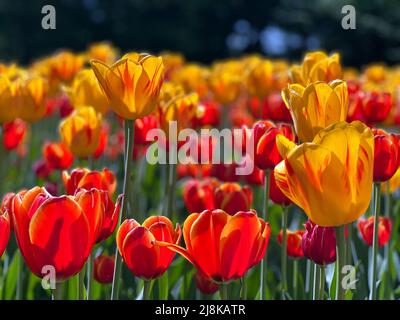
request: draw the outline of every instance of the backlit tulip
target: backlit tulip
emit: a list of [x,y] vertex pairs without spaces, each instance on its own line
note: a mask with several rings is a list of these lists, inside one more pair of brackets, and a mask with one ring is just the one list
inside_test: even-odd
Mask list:
[[335,53],[330,56],[323,52],[319,51],[311,52],[306,54],[301,65],[294,65],[290,70],[290,77],[293,83],[298,83],[302,85],[306,85],[313,82],[317,81],[321,81],[328,82],[338,79],[342,79],[343,71],[340,62],[340,55],[337,53]]
[[151,113],[155,110],[157,100],[163,80],[164,68],[162,58],[149,55],[128,54],[114,64],[109,66],[99,61],[93,60],[91,64],[95,74],[104,92],[108,99],[110,106],[116,114],[125,119],[134,120],[145,116]]
[[13,106],[13,102],[15,102],[16,98],[16,92],[15,85],[9,79],[9,78],[4,75],[0,75],[0,122],[5,123],[12,122],[18,116],[18,112],[17,108]]
[[239,211],[249,211],[252,203],[252,192],[250,187],[246,186],[242,187],[237,183],[230,182],[226,182],[219,186],[215,191],[214,196],[214,200],[215,208],[221,209],[231,215],[233,215]]
[[367,122],[370,123],[382,122],[387,118],[390,112],[392,104],[392,101],[390,93],[373,91],[374,92],[368,92],[364,94],[362,104],[362,112]]
[[275,179],[274,171],[271,171],[269,175],[269,199],[270,199],[276,204],[283,206],[287,206],[291,204],[292,203],[290,199],[285,196],[285,195],[278,186]]
[[88,189],[95,188],[99,190],[103,190],[108,192],[111,197],[116,190],[117,182],[116,178],[113,172],[106,168],[101,171],[91,171],[85,168],[79,168],[72,170],[70,174],[66,171],[62,171],[62,178],[67,195],[74,195],[77,190],[82,189]]
[[[298,258],[303,257],[302,241],[302,237],[304,233],[304,230],[297,230],[293,232],[294,231],[287,230],[287,242],[286,251],[288,256],[294,258]],[[283,232],[281,229],[280,231],[277,238],[279,244],[282,244],[282,236]]]
[[66,145],[62,143],[52,142],[50,143],[45,143],[42,153],[43,153],[43,156],[50,168],[60,170],[64,170],[70,168],[74,160],[73,155]]
[[39,120],[45,116],[46,112],[46,107],[45,100],[47,95],[48,89],[48,85],[45,79],[38,77],[31,77],[24,81],[22,85],[17,89],[16,100],[16,104],[15,106],[18,110],[18,114],[20,118],[28,122],[34,122]]
[[266,59],[261,59],[250,68],[247,75],[247,81],[246,85],[250,94],[261,98],[266,96],[270,92],[272,84],[273,78],[273,66],[271,61]]
[[289,109],[292,116],[297,135],[302,142],[310,142],[319,131],[337,122],[346,120],[348,109],[348,91],[346,81],[336,80],[328,84],[323,82],[315,82],[304,87],[298,84],[292,84],[282,90],[282,98]]
[[158,120],[156,116],[152,114],[136,120],[135,119],[134,130],[134,144],[137,145],[147,145],[151,143],[151,141],[147,141],[146,138],[147,135],[150,130],[158,128]]
[[107,42],[101,42],[97,43],[91,44],[86,53],[86,55],[88,60],[94,59],[98,60],[107,64],[111,64],[114,63],[117,57],[118,50],[111,44]]
[[213,294],[218,291],[219,287],[219,285],[215,283],[215,282],[208,278],[207,278],[199,272],[196,272],[195,277],[195,283],[198,290],[204,294],[209,294],[209,295]]
[[317,225],[310,221],[307,221],[305,225],[305,231],[302,237],[302,249],[305,257],[306,257],[315,263],[321,265],[326,265],[332,263],[336,261],[336,242],[335,229],[332,227],[322,227]]
[[104,95],[95,75],[92,69],[87,69],[82,70],[75,76],[71,86],[65,90],[69,96],[74,107],[87,106],[91,106],[98,112],[105,114],[109,109],[109,104],[107,99]]
[[1,211],[0,209],[0,257],[1,257],[5,250],[9,240],[10,232],[10,223],[9,212],[7,211],[3,211],[3,207]]
[[256,211],[238,212],[232,216],[221,210],[213,210],[200,213],[192,213],[185,221],[183,231],[186,249],[169,243],[161,243],[159,244],[179,253],[191,262],[206,278],[210,278],[216,282],[226,282],[240,278],[252,267],[260,262],[264,256],[267,248],[270,235],[270,225],[257,217]]
[[27,191],[20,192],[13,197],[12,208],[12,217],[14,230],[19,248],[26,263],[31,271],[39,277],[46,275],[42,271],[43,266],[52,265],[55,269],[57,281],[62,281],[78,273],[82,268],[88,257],[100,228],[103,214],[102,202],[100,202],[101,192],[95,189],[82,193],[79,199],[69,196],[53,197],[43,188],[35,187]]
[[161,216],[151,216],[144,221],[141,225],[133,219],[125,220],[121,225],[117,234],[117,243],[118,249],[124,261],[131,272],[136,276],[147,280],[156,278],[162,275],[168,268],[174,257],[174,253],[167,248],[161,247],[155,244],[156,240],[172,244],[178,244],[181,237],[181,230],[178,223],[174,230],[172,222],[168,218]]
[[105,123],[104,123],[101,129],[100,134],[98,146],[93,154],[93,158],[96,159],[100,158],[104,153],[105,150],[107,146],[109,133],[109,126]]
[[340,226],[357,220],[367,209],[370,203],[373,178],[373,159],[374,150],[373,133],[365,124],[357,121],[351,123],[341,122],[330,126],[317,134],[312,143],[305,143],[296,147],[294,143],[289,141],[282,136],[278,136],[277,141],[278,148],[284,158],[274,169],[275,178],[278,186],[285,195],[304,210],[310,219],[321,226]]
[[201,180],[193,179],[186,182],[183,189],[183,199],[186,207],[189,212],[201,212],[205,210],[212,210],[216,208],[214,201],[214,194],[215,190],[220,184],[217,179],[211,178],[205,178]]
[[231,60],[226,62],[216,63],[213,67],[209,78],[209,82],[210,88],[213,94],[216,101],[224,105],[231,103],[238,97],[240,90],[242,81],[243,73],[242,67],[238,61]]
[[392,177],[395,173],[399,166],[400,160],[400,135],[387,132],[381,129],[373,129],[374,137],[374,142],[375,146],[374,151],[374,171],[373,178],[375,182],[381,182],[386,181]]
[[187,64],[173,74],[172,79],[174,83],[181,85],[186,93],[195,92],[200,96],[198,97],[203,97],[207,94],[208,90],[208,84],[207,80],[209,76],[209,69],[205,67],[195,64]]
[[71,115],[64,119],[60,124],[60,135],[62,140],[75,156],[80,157],[87,157],[93,155],[99,143],[101,128],[102,116],[91,107],[80,107],[74,111]]
[[[374,222],[374,217],[371,216],[366,219],[359,219],[357,226],[359,231],[364,241],[368,246],[372,246],[373,242]],[[383,246],[389,242],[391,233],[392,227],[392,223],[389,218],[379,217],[378,230],[378,245]]]
[[93,272],[94,279],[98,282],[102,284],[108,284],[112,283],[114,270],[114,260],[115,260],[114,256],[109,256],[105,254],[102,254],[95,258],[94,263],[94,274]]
[[292,117],[289,110],[286,106],[281,94],[277,92],[273,92],[264,99],[262,109],[262,119],[269,119],[276,122],[287,122],[292,123]]
[[23,120],[19,119],[15,119],[14,121],[7,123],[3,124],[3,136],[2,134],[3,144],[4,148],[8,150],[12,150],[18,147],[23,141],[26,135],[27,131],[27,125]]
[[67,82],[71,81],[75,75],[83,66],[85,61],[83,56],[69,51],[62,51],[50,57],[49,64],[51,73],[51,77],[55,78],[55,79],[60,81]]
[[192,121],[193,128],[194,127],[203,127],[212,126],[216,127],[219,125],[220,121],[220,106],[216,103],[213,101],[206,101],[200,103],[196,111],[196,114]]

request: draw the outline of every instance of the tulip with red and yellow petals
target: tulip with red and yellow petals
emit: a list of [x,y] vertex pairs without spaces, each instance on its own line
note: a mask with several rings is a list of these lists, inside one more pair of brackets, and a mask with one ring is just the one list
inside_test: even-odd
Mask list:
[[126,54],[123,58],[112,65],[108,66],[102,62],[95,60],[91,61],[92,68],[109,102],[110,106],[114,112],[124,119],[134,120],[145,116],[151,113],[155,110],[158,96],[163,82],[164,68],[162,58],[144,54]]
[[95,43],[89,46],[89,47],[86,52],[86,56],[89,61],[93,59],[98,60],[102,62],[107,64],[111,64],[114,63],[117,57],[118,51],[113,45],[107,42],[98,42],[100,43]]
[[172,222],[168,218],[161,216],[151,216],[144,221],[141,225],[133,219],[125,220],[121,225],[117,234],[117,243],[118,249],[124,261],[129,269],[135,276],[148,280],[156,278],[160,276],[167,270],[173,259],[175,254],[167,248],[156,245],[156,241],[177,245],[181,238],[181,230],[178,223],[174,230]]
[[63,143],[51,142],[49,143],[45,143],[42,153],[45,160],[49,167],[49,168],[53,169],[62,170],[69,169],[73,163],[74,159],[73,155],[66,145]]
[[100,255],[94,259],[94,271],[93,275],[95,280],[100,283],[103,284],[108,284],[112,283],[115,262],[113,261],[115,260],[114,256],[109,256],[105,254]]
[[342,122],[336,123],[321,131],[315,136],[312,143],[305,143],[298,146],[279,134],[277,141],[278,148],[284,160],[277,165],[274,170],[275,178],[278,186],[287,197],[303,209],[310,219],[321,226],[340,226],[357,220],[367,209],[370,202],[373,178],[374,150],[373,134],[370,128],[358,121],[350,123]]
[[[303,230],[297,230],[293,232],[294,231],[287,230],[286,233],[287,233],[287,237],[286,252],[289,257],[295,258],[299,258],[304,256],[302,248],[302,237],[305,231]],[[283,232],[281,229],[277,237],[277,239],[279,244],[282,244],[282,238]]]
[[203,276],[212,280],[218,283],[225,283],[240,278],[245,275],[249,269],[260,262],[264,256],[267,248],[270,235],[270,225],[258,217],[254,210],[246,212],[242,211],[232,216],[220,209],[211,211],[207,210],[200,213],[193,213],[185,220],[183,231],[186,249],[174,244],[162,242],[158,245],[165,246],[185,257],[188,261],[192,263]]
[[12,150],[16,148],[23,142],[27,132],[27,124],[22,120],[17,118],[13,121],[8,123],[3,124],[3,135],[2,137],[3,141],[3,145],[6,150]]
[[49,66],[52,79],[53,77],[57,81],[68,82],[72,80],[73,78],[83,66],[85,62],[84,60],[84,56],[68,51],[62,51],[52,56],[49,60]]
[[94,108],[86,106],[87,107],[81,107],[77,109],[70,115],[61,122],[59,127],[61,139],[70,150],[74,156],[83,158],[85,157],[92,156],[98,147],[100,136],[102,119],[101,114],[97,113]]
[[381,182],[389,180],[393,176],[397,170],[399,166],[400,160],[400,135],[398,134],[388,133],[381,129],[372,129],[374,136],[374,142],[375,146],[374,151],[374,171],[373,178],[375,182]]
[[246,186],[241,187],[238,183],[230,182],[226,182],[221,185],[215,189],[214,196],[214,200],[215,208],[221,209],[231,215],[233,215],[239,211],[249,211],[251,206],[252,200],[253,195],[250,187]]
[[[359,231],[365,243],[369,246],[373,246],[373,240],[374,224],[375,222],[374,217],[371,216],[366,219],[359,219],[357,226]],[[392,228],[392,223],[389,218],[379,217],[378,222],[379,220],[378,227],[378,235],[377,233],[378,241],[378,246],[383,246],[389,242]]]

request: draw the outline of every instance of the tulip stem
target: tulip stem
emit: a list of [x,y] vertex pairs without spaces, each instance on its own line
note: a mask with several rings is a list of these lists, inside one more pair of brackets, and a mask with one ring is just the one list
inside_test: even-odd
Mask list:
[[151,299],[152,287],[152,280],[144,280],[143,291],[143,300],[149,300]]
[[171,217],[174,221],[175,216],[174,209],[175,187],[176,183],[176,164],[172,163],[167,164],[167,166],[169,166],[168,174],[169,174],[168,178],[167,197],[167,201],[166,216],[167,216]]
[[[134,141],[134,121],[130,120],[125,120],[124,124],[125,126],[125,138],[124,163],[124,176],[123,195],[118,223],[118,227],[125,218],[127,214],[127,199],[129,192],[133,192],[130,189],[130,176],[132,160],[133,149]],[[111,292],[111,300],[115,300],[118,299],[119,293],[119,285],[122,266],[122,260],[117,247],[115,255],[115,262],[113,280]]]
[[344,288],[342,284],[343,276],[342,270],[346,263],[346,248],[345,229],[345,225],[340,225],[342,226],[335,227],[336,243],[336,254],[337,258],[336,263],[337,268],[336,271],[337,272],[336,277],[336,300],[345,300],[345,292]]
[[298,259],[294,259],[293,262],[293,296],[294,300],[297,300],[298,298],[298,292],[297,288],[298,282]]
[[224,283],[220,285],[220,289],[219,290],[221,300],[228,300],[228,285]]
[[23,261],[22,256],[20,251],[15,252],[18,256],[18,273],[17,277],[16,296],[16,300],[22,300],[23,281]]
[[315,262],[314,264],[314,275],[313,284],[314,282],[313,289],[313,300],[319,300],[320,288],[320,269],[319,269],[317,264]]
[[[393,234],[393,232],[391,232],[388,243],[384,246],[384,259],[387,263],[387,273],[385,289],[386,289],[385,296],[386,299],[393,299],[392,286],[393,288],[392,281],[392,262],[391,264],[392,258],[392,250],[390,250],[391,242],[391,238]],[[386,184],[385,203],[385,218],[390,219],[390,215],[392,204],[392,195],[390,189],[390,184],[389,180],[384,184]]]
[[61,283],[56,283],[55,289],[52,290],[52,300],[62,300],[63,286],[63,284]]
[[[260,269],[260,297],[259,295],[260,300],[265,300],[266,298],[266,294],[265,290],[266,284],[266,268],[267,252],[266,252],[261,262]],[[263,217],[264,221],[266,221],[268,209],[269,195],[269,189],[270,185],[269,176],[270,171],[269,170],[265,170],[265,186],[263,200],[264,200],[264,204]]]
[[79,273],[77,278],[78,284],[77,289],[78,287],[78,300],[83,300],[84,298],[84,283],[85,269],[83,268],[80,273]]
[[287,235],[288,213],[288,206],[283,207],[282,220],[282,234],[281,255],[281,270],[282,292],[282,300],[285,300],[285,296],[287,289]]
[[377,285],[376,287],[377,277],[377,265],[378,243],[378,232],[380,204],[381,194],[381,184],[376,182],[374,185],[374,221],[373,236],[372,259],[372,274],[370,286],[370,300],[376,300]]
[[92,300],[93,290],[93,283],[94,259],[95,253],[93,248],[92,250],[89,257],[89,258],[87,262],[87,300]]
[[323,265],[318,265],[318,267],[320,271],[320,285],[319,300],[324,300],[325,284],[325,266]]
[[247,298],[247,290],[246,275],[243,275],[242,279],[241,277],[240,280],[241,285],[240,296],[240,300],[246,300]]

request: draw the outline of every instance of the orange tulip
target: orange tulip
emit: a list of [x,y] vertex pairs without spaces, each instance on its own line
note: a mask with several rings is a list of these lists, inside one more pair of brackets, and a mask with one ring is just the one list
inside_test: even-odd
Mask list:
[[[302,237],[305,231],[303,230],[297,230],[293,232],[294,231],[287,230],[287,242],[286,251],[288,256],[294,258],[298,258],[303,257],[302,242]],[[282,238],[283,232],[281,229],[280,231],[277,238],[279,244],[282,244]]]
[[[374,217],[371,216],[366,219],[359,219],[357,226],[364,241],[368,246],[373,246],[373,241],[374,223],[375,225]],[[379,217],[378,221],[378,245],[383,246],[389,242],[391,233],[392,227],[392,223],[390,219],[382,217]]]
[[241,187],[238,183],[228,182],[224,183],[217,188],[214,193],[214,200],[215,208],[221,209],[228,213],[228,214],[233,215],[239,211],[249,211],[252,201],[252,192],[250,187],[247,186]]
[[53,169],[63,170],[70,168],[74,160],[73,156],[69,149],[62,143],[51,142],[53,143],[46,143],[43,148],[43,156],[49,166]]
[[118,249],[129,269],[135,276],[146,279],[153,279],[162,275],[168,268],[174,257],[174,253],[166,248],[155,245],[156,240],[172,244],[178,244],[181,237],[181,230],[178,223],[174,231],[172,223],[168,218],[161,216],[151,216],[144,221],[141,225],[133,219],[125,220],[121,225],[117,234],[117,243]]
[[3,124],[3,144],[4,148],[8,150],[12,150],[18,147],[23,142],[27,132],[28,128],[27,124],[22,120],[20,119],[15,119],[14,121],[7,123]]

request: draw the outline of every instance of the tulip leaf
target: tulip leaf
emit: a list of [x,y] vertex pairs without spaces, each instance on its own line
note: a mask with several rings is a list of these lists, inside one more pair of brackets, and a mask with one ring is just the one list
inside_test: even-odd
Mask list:
[[169,290],[168,281],[168,271],[166,271],[162,276],[158,278],[157,282],[158,286],[158,299],[161,300],[168,300],[168,294]]
[[13,258],[8,268],[6,275],[5,283],[4,298],[5,299],[7,300],[15,298],[15,292],[17,283],[18,273],[18,265],[20,257],[19,251],[15,251]]

